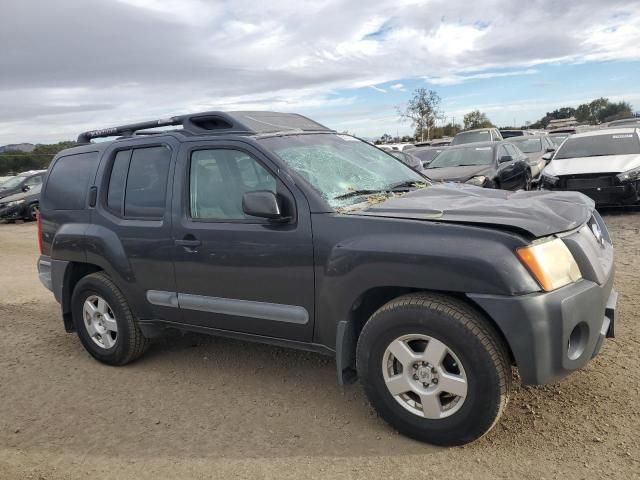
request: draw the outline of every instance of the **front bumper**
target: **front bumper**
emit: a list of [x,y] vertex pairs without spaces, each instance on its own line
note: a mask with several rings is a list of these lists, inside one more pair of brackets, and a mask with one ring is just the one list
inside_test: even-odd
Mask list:
[[0,207],[0,219],[5,220],[16,220],[24,218],[24,207],[21,203],[20,205],[7,207]]
[[614,274],[612,270],[608,279],[602,286],[590,280],[583,280],[552,292],[538,293],[512,297],[489,295],[467,295],[497,323],[511,349],[523,383],[528,384],[544,384],[553,383],[583,366],[599,352],[605,337],[614,337],[615,314],[617,294],[613,287]]
[[591,198],[599,206],[631,205],[640,202],[640,181],[634,181],[621,183],[617,179],[614,174],[596,177],[576,178],[560,177],[559,181],[553,185],[546,182],[542,182],[542,188],[550,190],[564,190],[577,191]]

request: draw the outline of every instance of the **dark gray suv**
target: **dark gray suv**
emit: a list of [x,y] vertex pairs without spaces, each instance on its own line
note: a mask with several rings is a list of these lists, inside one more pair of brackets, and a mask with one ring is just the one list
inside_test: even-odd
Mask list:
[[[597,354],[605,337],[613,335],[615,305],[613,248],[604,223],[587,197],[573,192],[508,192],[458,184],[434,184],[390,155],[352,136],[341,135],[300,115],[261,112],[207,112],[83,133],[78,140],[80,145],[57,154],[46,175],[38,224],[41,253],[38,264],[40,278],[60,302],[65,331],[76,332],[89,353],[102,362],[121,366],[141,356],[151,338],[171,330],[193,331],[302,349],[334,356],[340,384],[360,379],[369,398],[380,415],[403,434],[442,446],[467,443],[483,435],[496,423],[508,400],[515,365],[524,384],[551,383],[582,367]],[[91,143],[91,138],[121,136],[112,142]]]

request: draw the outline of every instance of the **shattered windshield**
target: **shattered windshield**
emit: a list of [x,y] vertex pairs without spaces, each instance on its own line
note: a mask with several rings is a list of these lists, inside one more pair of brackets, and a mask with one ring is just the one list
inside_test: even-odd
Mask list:
[[425,184],[426,179],[390,155],[354,137],[346,135],[324,134],[306,134],[264,138],[259,141],[268,149],[276,154],[287,164],[312,185],[333,208],[340,208],[362,201],[362,196],[388,191],[398,186],[406,187],[414,183]]

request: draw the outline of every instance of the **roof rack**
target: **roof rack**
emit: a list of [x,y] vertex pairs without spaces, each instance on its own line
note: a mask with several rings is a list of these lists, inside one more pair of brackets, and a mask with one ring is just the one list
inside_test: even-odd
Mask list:
[[306,132],[316,131],[321,132],[334,132],[322,125],[301,115],[295,114],[272,112],[229,112],[211,111],[171,117],[167,118],[83,132],[78,136],[77,143],[89,143],[91,139],[118,136],[149,135],[165,132],[148,132],[144,130],[167,126],[181,126],[184,131],[193,134],[242,134],[246,135],[301,131]]

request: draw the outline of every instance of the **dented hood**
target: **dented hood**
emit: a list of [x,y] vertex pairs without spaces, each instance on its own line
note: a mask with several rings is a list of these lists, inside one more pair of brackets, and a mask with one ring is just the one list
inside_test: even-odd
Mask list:
[[510,191],[489,189],[461,184],[438,184],[396,197],[392,197],[380,203],[371,205],[352,214],[360,215],[399,218],[495,226],[524,231],[535,237],[540,237],[574,229],[585,223],[591,216],[595,206],[592,200],[578,192],[518,191],[514,192]]

